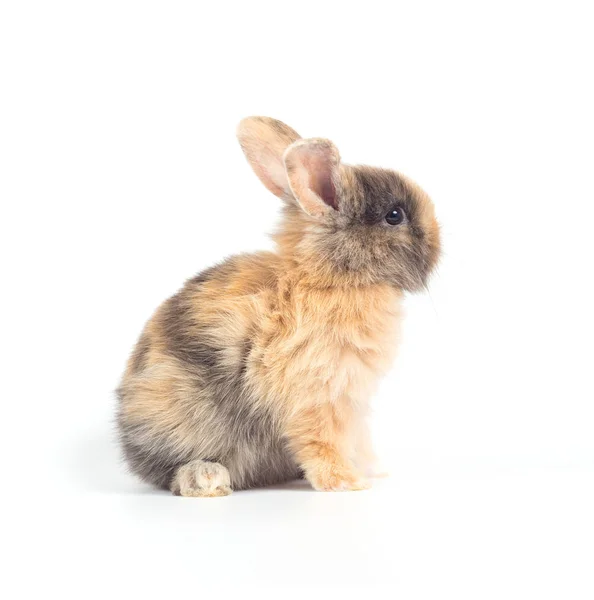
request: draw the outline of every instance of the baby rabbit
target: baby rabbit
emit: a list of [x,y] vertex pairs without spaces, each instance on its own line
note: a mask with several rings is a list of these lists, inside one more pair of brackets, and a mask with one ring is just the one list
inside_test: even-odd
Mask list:
[[267,117],[248,117],[240,123],[237,136],[249,163],[267,189],[283,201],[283,221],[275,237],[277,251],[234,256],[190,279],[178,293],[161,305],[146,326],[130,358],[118,394],[118,429],[129,468],[143,480],[179,495],[201,497],[223,496],[237,490],[305,477],[317,491],[361,490],[368,487],[374,458],[366,424],[369,399],[380,376],[388,369],[396,346],[403,292],[422,289],[440,253],[440,236],[431,199],[415,184],[395,171],[342,164],[334,143],[320,138],[303,139],[284,123]]

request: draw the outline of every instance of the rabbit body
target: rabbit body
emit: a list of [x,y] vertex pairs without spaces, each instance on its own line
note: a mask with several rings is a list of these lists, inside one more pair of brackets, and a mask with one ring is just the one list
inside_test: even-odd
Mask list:
[[[375,462],[366,422],[370,398],[381,375],[389,368],[396,348],[403,291],[423,285],[438,256],[439,236],[430,201],[416,185],[394,172],[340,164],[333,146],[325,140],[301,140],[295,132],[277,120],[254,118],[243,121],[239,138],[251,164],[266,186],[285,201],[282,225],[276,237],[278,251],[235,256],[189,280],[181,290],[160,307],[145,328],[128,363],[119,391],[118,426],[124,453],[131,470],[147,482],[185,496],[222,496],[234,490],[267,485],[304,476],[318,490],[353,490],[366,488]],[[395,202],[407,205],[407,229],[396,233],[379,221]]]

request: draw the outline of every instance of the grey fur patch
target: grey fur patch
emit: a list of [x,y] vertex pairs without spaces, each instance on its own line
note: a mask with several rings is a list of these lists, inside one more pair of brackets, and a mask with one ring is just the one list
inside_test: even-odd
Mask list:
[[217,354],[221,349],[209,344],[207,335],[196,335],[191,300],[188,288],[184,288],[166,302],[163,312],[163,319],[164,335],[168,350],[171,354],[185,365],[191,368],[204,368],[213,369],[217,363]]
[[[150,434],[151,443],[147,445],[147,432],[143,430],[143,426],[130,423],[124,419],[120,413],[118,419],[119,437],[124,456],[131,471],[145,481],[161,489],[169,489],[170,484],[178,468],[191,460],[191,453],[180,455],[174,452],[165,438],[160,439],[154,433]],[[121,392],[117,391],[121,401],[122,401]]]

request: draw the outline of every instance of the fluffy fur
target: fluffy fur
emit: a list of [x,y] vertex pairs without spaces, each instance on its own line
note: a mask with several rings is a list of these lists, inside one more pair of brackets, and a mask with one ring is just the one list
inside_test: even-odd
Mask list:
[[[241,122],[237,135],[248,160],[266,187],[284,201],[283,222],[275,237],[278,251],[235,256],[195,277],[158,309],[146,326],[129,361],[119,391],[118,427],[129,468],[144,480],[185,496],[222,496],[236,489],[267,485],[303,476],[318,490],[354,490],[367,488],[374,458],[365,421],[369,400],[381,375],[389,368],[397,343],[402,293],[423,287],[439,255],[439,232],[431,201],[419,187],[395,171],[342,164],[336,147],[326,139],[301,139],[295,131],[273,118],[253,117]],[[395,207],[404,212],[403,223],[389,226],[384,216]]]

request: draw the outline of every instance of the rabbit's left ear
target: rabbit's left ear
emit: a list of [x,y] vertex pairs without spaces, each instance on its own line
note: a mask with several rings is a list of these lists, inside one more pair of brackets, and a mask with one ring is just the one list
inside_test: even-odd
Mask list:
[[338,201],[337,186],[340,157],[338,150],[331,141],[319,138],[298,140],[289,146],[284,153],[284,161],[291,191],[293,195],[305,212],[314,217],[321,217],[330,213],[334,210],[338,210]]

